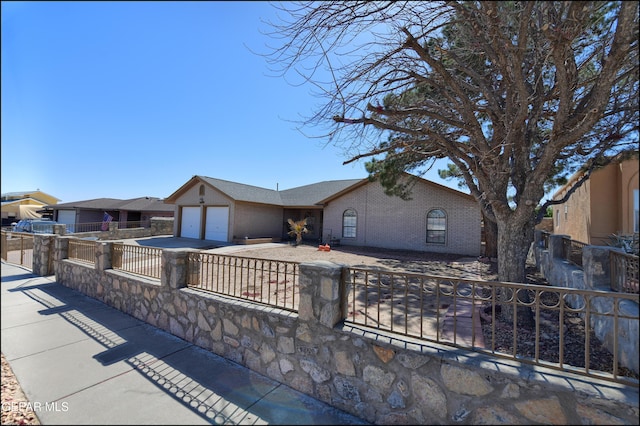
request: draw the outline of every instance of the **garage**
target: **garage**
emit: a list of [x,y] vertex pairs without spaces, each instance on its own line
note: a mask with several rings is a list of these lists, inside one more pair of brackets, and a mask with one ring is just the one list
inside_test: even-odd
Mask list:
[[205,240],[222,241],[228,241],[229,211],[229,207],[207,207],[206,212]]
[[75,210],[58,210],[57,222],[60,224],[67,224],[71,225],[75,224],[76,213]]
[[193,238],[200,239],[201,207],[182,207],[181,212],[181,228],[180,236],[187,238]]

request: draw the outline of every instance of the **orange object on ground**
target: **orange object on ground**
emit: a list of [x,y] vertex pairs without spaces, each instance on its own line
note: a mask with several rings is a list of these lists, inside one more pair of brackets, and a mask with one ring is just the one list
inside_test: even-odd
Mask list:
[[325,251],[329,252],[330,250],[330,246],[327,244],[323,245],[319,245],[318,248],[319,251]]

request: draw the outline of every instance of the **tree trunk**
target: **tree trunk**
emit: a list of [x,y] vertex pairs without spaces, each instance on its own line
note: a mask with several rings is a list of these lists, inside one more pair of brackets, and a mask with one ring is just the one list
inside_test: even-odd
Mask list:
[[[517,220],[517,216],[512,216],[504,220],[498,219],[498,280],[502,282],[526,283],[526,261],[530,246],[534,238],[534,225],[532,221]],[[520,306],[514,314],[513,309],[513,304],[508,302],[513,300],[513,292],[505,288],[498,296],[501,307],[501,320],[510,323],[514,322],[513,315],[517,313],[517,324],[526,327],[532,327],[534,324],[532,310],[528,307]],[[517,294],[519,303],[530,303],[529,292],[520,290]]]
[[498,228],[497,223],[489,219],[483,212],[484,236],[485,241],[485,245],[484,256],[491,258],[498,258]]

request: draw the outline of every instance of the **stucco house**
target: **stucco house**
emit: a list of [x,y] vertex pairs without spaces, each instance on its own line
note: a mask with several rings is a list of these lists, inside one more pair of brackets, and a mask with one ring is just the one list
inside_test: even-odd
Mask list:
[[[593,172],[589,178],[564,203],[553,206],[553,234],[569,235],[571,239],[593,245],[608,245],[611,234],[624,235],[631,235],[639,232],[640,220],[639,201],[639,169],[638,154],[636,151],[635,155],[620,157],[608,165]],[[582,176],[582,172],[578,172],[571,177],[568,183],[558,190],[553,196],[553,200],[561,200],[575,181]]]
[[196,175],[165,199],[165,203],[174,204],[174,236],[226,242],[240,242],[244,239],[270,238],[274,241],[288,239],[288,219],[298,220],[306,218],[309,232],[303,236],[306,241],[328,243],[339,241],[340,245],[351,245],[459,254],[477,256],[481,254],[481,214],[477,203],[472,196],[427,180],[418,178],[410,201],[386,195],[380,183],[367,178],[359,179],[326,181],[285,190],[274,190],[203,176]]
[[125,224],[129,222],[141,223],[146,227],[150,222],[150,217],[173,217],[173,207],[166,204],[161,198],[145,196],[131,199],[124,199],[102,198],[78,201],[47,206],[47,209],[51,209],[53,213],[53,219],[60,223],[70,225],[85,223],[90,223],[101,222],[105,212],[112,216],[112,220],[121,224]]
[[39,218],[43,216],[41,210],[47,205],[55,204],[61,200],[49,194],[43,192],[38,189],[34,191],[27,191],[3,193],[1,196],[1,211],[2,225],[7,226],[22,219]]

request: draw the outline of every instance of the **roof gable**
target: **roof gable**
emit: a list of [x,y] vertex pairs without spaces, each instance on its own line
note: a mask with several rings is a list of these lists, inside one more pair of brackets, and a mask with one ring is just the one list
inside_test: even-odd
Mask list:
[[283,205],[278,191],[229,181],[201,176],[200,179],[234,200],[238,201],[278,205]]
[[273,205],[285,207],[300,207],[317,205],[322,199],[353,185],[361,181],[360,179],[326,181],[280,191],[203,176],[196,175],[171,195],[165,199],[165,203],[175,203],[179,197],[195,186],[203,183],[217,190],[237,202],[246,202]]
[[343,180],[325,181],[281,191],[280,194],[282,199],[283,205],[291,207],[299,206],[299,207],[319,205],[325,199],[333,196],[357,185],[361,183],[364,179],[352,179],[348,180]]
[[[471,195],[457,190],[420,177],[405,172],[404,175],[406,179],[415,179],[417,185],[419,183],[434,187],[438,189],[443,190],[451,194],[451,195],[461,197],[467,200],[475,201],[475,198]],[[355,184],[320,201],[320,203],[324,204],[336,199],[366,184],[381,184],[377,181],[372,181],[367,178],[359,181]]]
[[31,205],[44,206],[45,204],[40,200],[28,197],[29,198],[24,198],[5,201],[2,201],[1,205],[4,207],[6,206],[15,205]]
[[[164,200],[165,203],[175,204],[182,195],[197,185],[205,184],[237,202],[246,202],[272,205],[291,208],[302,207],[320,206],[357,188],[372,182],[368,178],[325,181],[302,186],[280,191],[203,176],[195,175],[176,191]],[[473,200],[472,196],[437,183],[406,173],[406,177],[416,179],[420,182],[433,186],[469,200]]]
[[55,204],[60,200],[57,198],[39,190],[31,191],[10,192],[1,194],[2,201],[10,201],[29,198],[40,201],[44,204]]

